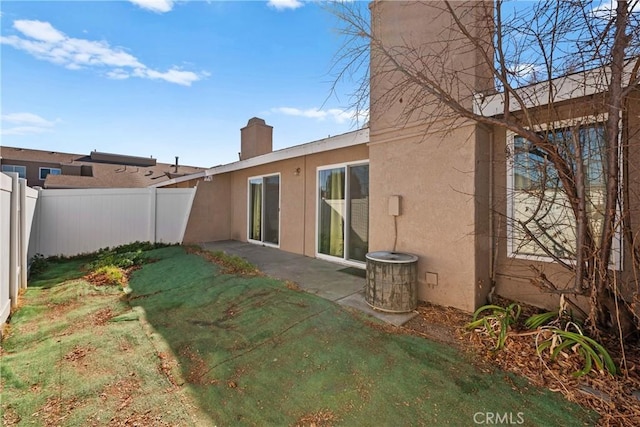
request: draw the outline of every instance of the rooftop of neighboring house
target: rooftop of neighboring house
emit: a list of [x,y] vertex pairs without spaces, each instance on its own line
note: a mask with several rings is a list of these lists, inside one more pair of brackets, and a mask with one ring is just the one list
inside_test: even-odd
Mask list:
[[29,186],[40,186],[44,188],[117,188],[146,187],[153,184],[205,170],[207,168],[180,165],[177,158],[174,164],[160,163],[153,157],[141,157],[93,151],[89,155],[1,146],[0,151],[0,160],[3,172],[18,172],[20,176],[26,178]]

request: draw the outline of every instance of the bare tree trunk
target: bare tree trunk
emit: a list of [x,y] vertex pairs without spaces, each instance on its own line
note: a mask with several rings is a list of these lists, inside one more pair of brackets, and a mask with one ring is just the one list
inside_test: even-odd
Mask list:
[[619,133],[619,122],[622,110],[622,76],[625,63],[625,51],[629,40],[625,33],[628,17],[628,5],[626,0],[619,0],[616,7],[615,28],[612,51],[611,72],[608,97],[608,115],[606,125],[606,200],[602,231],[596,265],[597,270],[594,284],[592,297],[595,302],[600,301],[596,306],[595,315],[592,319],[595,327],[605,327],[611,323],[611,315],[605,303],[612,298],[617,298],[616,292],[611,288],[609,266],[612,250],[612,244],[616,233],[619,179],[619,152],[620,148]]

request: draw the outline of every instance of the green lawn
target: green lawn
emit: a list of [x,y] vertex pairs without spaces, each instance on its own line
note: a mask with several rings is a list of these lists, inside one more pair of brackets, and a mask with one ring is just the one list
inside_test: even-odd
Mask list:
[[[1,367],[3,416],[8,424],[19,419],[23,425],[47,425],[47,417],[60,417],[56,425],[112,425],[129,420],[141,420],[139,425],[343,425],[347,426],[470,425],[496,416],[524,426],[594,425],[597,415],[564,400],[561,396],[530,386],[523,380],[502,372],[483,373],[454,349],[414,336],[389,334],[362,317],[331,302],[300,291],[288,289],[284,283],[262,276],[246,277],[221,273],[219,267],[196,255],[187,254],[181,246],[152,250],[146,255],[155,260],[133,273],[129,286],[133,290],[126,299],[117,287],[96,287],[77,279],[45,288],[34,282],[24,296],[24,305],[12,318],[9,338],[5,339]],[[51,285],[51,271],[47,271],[47,286]]]

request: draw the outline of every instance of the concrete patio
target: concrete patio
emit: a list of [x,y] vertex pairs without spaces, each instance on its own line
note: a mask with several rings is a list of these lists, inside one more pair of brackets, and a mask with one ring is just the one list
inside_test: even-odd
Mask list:
[[236,241],[228,240],[222,241],[202,243],[202,247],[211,251],[222,251],[230,255],[236,255],[245,259],[269,276],[280,279],[295,282],[301,289],[342,305],[354,308],[374,317],[396,326],[401,326],[415,316],[416,312],[401,314],[387,313],[372,309],[365,301],[364,292],[365,283],[364,272],[354,268],[322,260],[282,251],[274,248]]

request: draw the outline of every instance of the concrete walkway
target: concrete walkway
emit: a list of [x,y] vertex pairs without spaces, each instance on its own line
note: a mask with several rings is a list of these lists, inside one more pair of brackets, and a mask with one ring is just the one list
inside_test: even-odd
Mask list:
[[259,270],[272,277],[295,282],[301,289],[342,305],[354,308],[393,325],[400,326],[415,316],[416,312],[401,314],[386,313],[372,309],[366,302],[364,296],[365,279],[361,276],[353,274],[356,269],[322,260],[291,253],[269,247],[229,240],[223,241],[201,243],[202,248],[212,251],[222,251],[228,254],[240,256],[256,266]]

